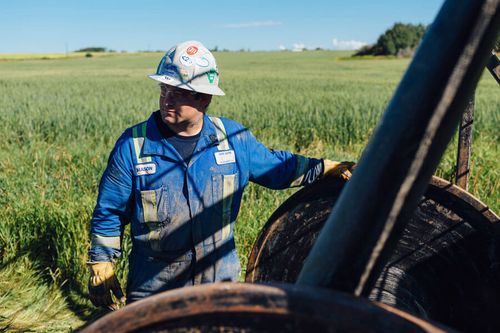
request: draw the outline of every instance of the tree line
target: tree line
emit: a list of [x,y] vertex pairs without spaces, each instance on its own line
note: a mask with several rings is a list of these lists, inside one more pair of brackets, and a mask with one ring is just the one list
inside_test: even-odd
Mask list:
[[[376,56],[380,55],[387,56],[392,56],[409,57],[413,55],[428,27],[428,26],[421,24],[408,24],[397,22],[391,28],[387,30],[380,36],[375,44],[364,46],[355,53],[354,56],[360,56],[371,55]],[[113,50],[108,50],[104,47],[87,47],[74,51],[77,52],[117,52]],[[493,48],[496,52],[500,52],[500,33]],[[225,52],[230,51],[225,49],[219,50],[218,46],[215,46],[211,51],[215,52],[220,51]],[[160,49],[154,52],[162,52]],[[149,51],[140,51],[144,53]],[[240,52],[245,51],[243,48]]]
[[420,24],[408,24],[397,22],[391,28],[387,30],[381,35],[379,37],[376,43],[372,45],[367,45],[363,47],[354,54],[354,56],[375,55],[373,56],[381,55],[388,56],[386,55],[401,56],[412,56],[420,42],[427,29],[427,26]]
[[[374,56],[380,55],[389,56],[393,56],[408,57],[413,55],[428,28],[428,26],[421,24],[408,24],[397,22],[390,28],[380,35],[376,43],[372,45],[367,45],[358,50],[354,55],[355,56],[373,55]],[[496,52],[500,52],[500,33],[493,48]]]

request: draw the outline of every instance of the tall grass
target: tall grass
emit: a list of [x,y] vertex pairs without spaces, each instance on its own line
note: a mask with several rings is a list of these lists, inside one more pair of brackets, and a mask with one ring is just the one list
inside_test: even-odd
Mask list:
[[[86,299],[86,281],[85,256],[89,245],[88,224],[96,198],[98,183],[113,144],[125,128],[145,119],[157,107],[158,87],[145,76],[155,70],[160,54],[104,58],[57,60],[30,60],[0,63],[0,214],[0,330],[67,330],[78,327],[103,313],[94,309]],[[307,155],[342,160],[357,160],[408,64],[408,60],[339,60],[342,55],[334,52],[274,53],[216,53],[222,77],[221,85],[228,95],[222,98],[215,98],[208,113],[230,117],[248,126],[261,141],[271,148],[290,150]],[[472,164],[471,191],[496,211],[500,208],[498,159],[500,103],[497,84],[485,73],[477,90]],[[251,185],[246,191],[237,227],[237,241],[240,256],[244,265],[256,235],[269,216],[294,190],[276,192]],[[437,174],[451,180],[454,174],[456,137],[443,157]],[[123,282],[126,271],[127,244],[118,271]]]

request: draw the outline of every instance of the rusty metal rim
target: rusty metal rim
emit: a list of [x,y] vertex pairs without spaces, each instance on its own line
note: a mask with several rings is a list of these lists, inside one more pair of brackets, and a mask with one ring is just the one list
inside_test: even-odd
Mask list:
[[183,318],[190,318],[202,315],[220,316],[225,315],[247,313],[256,316],[263,316],[267,315],[299,317],[311,319],[326,320],[331,324],[338,323],[344,326],[350,322],[363,323],[363,319],[372,321],[366,322],[367,328],[374,319],[382,320],[395,328],[411,328],[411,332],[447,332],[451,329],[436,324],[427,322],[402,311],[343,293],[325,289],[284,284],[263,285],[242,283],[217,283],[176,289],[153,296],[129,305],[122,309],[107,315],[86,328],[81,332],[133,332],[154,327],[158,325]]
[[[467,219],[475,227],[479,229],[491,228],[491,231],[500,236],[500,218],[485,204],[470,193],[446,180],[433,175],[426,192],[425,197],[433,200],[445,206],[453,205],[453,208],[461,210],[454,212]],[[254,281],[255,266],[259,263],[264,248],[263,246],[278,226],[275,222],[279,220],[284,214],[288,213],[289,209],[306,198],[311,199],[321,196],[318,193],[327,186],[332,186],[332,194],[336,190],[340,191],[344,183],[330,178],[321,181],[297,192],[285,201],[272,215],[268,220],[257,237],[248,260],[246,282]],[[445,197],[448,203],[442,202]],[[485,222],[490,225],[485,225]]]
[[[333,176],[326,176],[325,178],[309,186],[305,187],[291,196],[274,211],[272,215],[264,225],[256,238],[247,262],[247,268],[246,272],[247,276],[245,280],[248,282],[253,281],[254,268],[259,261],[262,253],[263,247],[262,245],[266,243],[268,239],[275,232],[273,232],[278,226],[275,222],[283,216],[283,215],[288,213],[290,206],[294,206],[296,202],[301,202],[306,198],[311,199],[318,197],[318,193],[322,192],[322,189],[326,187],[331,187],[331,193],[338,195],[345,184],[345,181]],[[252,268],[250,273],[252,278],[250,281],[248,278],[248,274],[250,266]]]
[[[498,223],[500,220],[499,216],[494,213],[487,205],[477,198],[470,193],[460,187],[445,180],[436,176],[433,176],[429,185],[430,185],[426,193],[426,194],[433,198],[436,198],[431,191],[434,189],[438,189],[443,191],[449,194],[449,198],[453,200],[453,197],[459,198],[461,202],[472,208],[476,211],[480,213],[486,220],[494,225]],[[464,211],[458,213],[466,214]],[[469,221],[474,223],[474,220]],[[494,227],[498,228],[497,226]]]

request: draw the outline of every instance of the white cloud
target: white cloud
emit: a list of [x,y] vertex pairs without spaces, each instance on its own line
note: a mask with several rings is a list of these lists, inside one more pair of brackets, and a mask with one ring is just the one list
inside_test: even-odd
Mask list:
[[279,45],[279,50],[283,51],[287,49],[285,45]]
[[262,21],[248,22],[242,23],[226,24],[222,26],[225,28],[231,29],[248,28],[260,27],[277,26],[282,25],[282,22],[269,20],[267,21]]
[[294,42],[292,51],[299,52],[299,51],[303,51],[305,49],[305,45],[302,43],[295,43]]
[[332,41],[334,50],[356,50],[368,44],[365,42],[353,40],[350,40],[344,41],[336,39],[338,38],[333,38]]

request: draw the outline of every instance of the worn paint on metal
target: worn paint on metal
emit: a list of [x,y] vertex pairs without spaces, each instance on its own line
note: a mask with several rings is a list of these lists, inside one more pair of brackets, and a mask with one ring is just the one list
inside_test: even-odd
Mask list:
[[451,329],[421,320],[411,315],[387,306],[381,306],[375,303],[331,290],[283,284],[263,285],[231,283],[218,283],[209,285],[189,287],[169,291],[150,297],[127,306],[100,319],[83,330],[82,333],[117,332],[121,333],[130,332],[272,332],[397,332],[419,333],[426,332],[432,333],[452,332]]
[[[418,208],[407,224],[403,233],[370,294],[370,299],[385,303],[423,318],[436,320],[463,331],[484,331],[500,329],[500,323],[497,318],[500,311],[500,306],[493,295],[500,293],[500,271],[495,269],[500,261],[500,219],[483,203],[464,190],[438,177],[433,177],[425,195],[421,200]],[[327,178],[296,193],[277,209],[259,234],[248,261],[246,282],[281,281],[291,283],[295,282],[305,260],[342,189],[343,183],[333,178]]]

